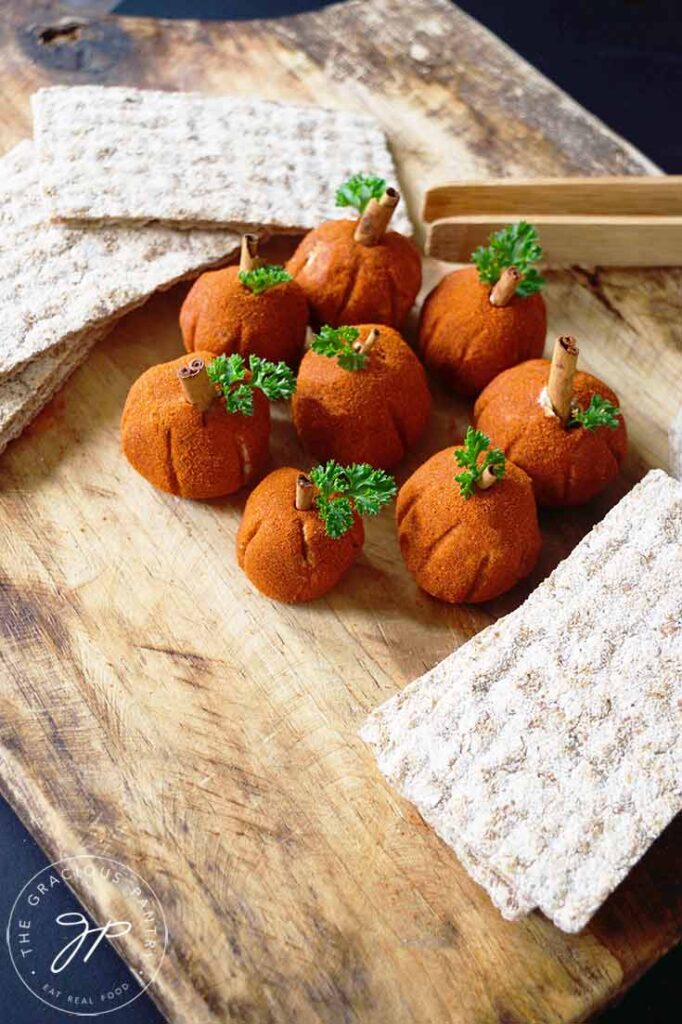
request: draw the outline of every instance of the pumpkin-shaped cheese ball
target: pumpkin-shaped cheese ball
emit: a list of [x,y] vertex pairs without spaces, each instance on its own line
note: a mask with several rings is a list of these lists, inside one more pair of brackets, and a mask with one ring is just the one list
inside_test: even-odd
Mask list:
[[200,352],[149,368],[132,386],[128,394],[121,419],[121,443],[123,452],[133,467],[154,486],[183,498],[204,499],[227,495],[252,482],[262,471],[268,458],[270,419],[268,399],[289,397],[295,385],[292,373],[283,363],[276,365],[252,356],[248,372],[240,356],[213,358],[209,352]]
[[344,464],[356,460],[386,469],[398,463],[421,435],[430,416],[431,399],[423,366],[397,331],[382,325],[366,324],[356,327],[324,328],[313,339],[312,346],[301,361],[292,411],[294,424],[301,442],[318,459],[332,458]]
[[536,562],[541,545],[536,506],[531,481],[523,471],[507,460],[499,450],[488,450],[489,439],[469,428],[463,447],[440,451],[420,467],[400,489],[396,509],[400,548],[406,565],[421,588],[438,599],[452,603],[487,601],[501,595],[530,573]]
[[202,350],[215,355],[237,353],[246,356],[253,354],[275,362],[284,361],[292,366],[297,364],[303,348],[308,320],[308,306],[303,290],[281,266],[260,266],[257,255],[257,238],[246,234],[242,241],[242,254],[239,267],[229,267],[204,273],[195,282],[184,301],[180,315],[180,324],[185,348],[189,351]]
[[542,355],[546,332],[546,307],[539,290],[543,282],[530,263],[542,256],[535,231],[531,226],[522,222],[493,235],[487,248],[480,247],[471,255],[476,266],[454,271],[445,277],[429,294],[422,309],[419,331],[419,349],[425,365],[440,375],[450,389],[465,397],[476,395],[502,371],[521,362]]
[[335,220],[324,223],[307,234],[287,264],[288,269],[307,296],[313,322],[316,327],[326,324],[333,326],[371,322],[401,328],[414,302],[421,285],[421,256],[413,242],[397,232],[386,230],[391,216],[399,200],[399,193],[393,188],[386,189],[383,180],[357,175],[338,191],[336,200],[345,199],[340,205],[354,205],[361,213],[359,220]]
[[332,589],[352,564],[363,545],[365,532],[359,515],[374,514],[396,494],[393,479],[369,466],[341,467],[334,463],[315,468],[308,477],[295,468],[278,469],[265,478],[249,496],[237,537],[237,556],[239,564],[253,584],[268,597],[291,604],[319,598]]
[[562,337],[556,342],[552,362],[541,359],[528,361],[501,374],[480,395],[474,410],[475,425],[492,438],[532,479],[538,504],[548,506],[569,506],[584,503],[601,491],[616,476],[627,450],[627,433],[616,395],[604,382],[587,373],[576,371],[578,351],[573,338]]

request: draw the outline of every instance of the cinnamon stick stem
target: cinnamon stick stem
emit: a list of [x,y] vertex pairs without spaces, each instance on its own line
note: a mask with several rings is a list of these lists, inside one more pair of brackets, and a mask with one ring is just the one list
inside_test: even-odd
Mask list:
[[579,352],[575,339],[570,336],[560,336],[555,343],[550,369],[547,390],[548,396],[554,411],[564,424],[568,421],[571,411],[573,388],[573,383],[576,371]]
[[203,359],[195,358],[188,364],[180,368],[177,373],[183,387],[185,398],[188,402],[195,406],[202,412],[206,411],[216,397],[215,387],[208,376]]
[[385,233],[394,211],[400,199],[400,194],[396,189],[388,187],[379,201],[371,199],[361,216],[358,222],[354,235],[355,241],[366,246],[372,246],[380,243]]
[[490,293],[489,300],[492,305],[498,307],[504,307],[511,301],[522,278],[521,274],[516,267],[510,266],[503,270],[498,280],[493,287]]
[[260,262],[258,255],[258,246],[259,240],[257,235],[251,233],[247,233],[242,236],[241,243],[239,271],[245,273],[257,268]]
[[380,337],[380,330],[377,328],[372,328],[367,335],[362,341],[358,340],[354,343],[353,347],[355,351],[364,355],[368,355]]
[[498,478],[491,468],[488,465],[483,471],[480,479],[476,482],[479,489],[484,490],[488,489],[497,482]]
[[314,495],[314,486],[311,480],[305,474],[300,474],[297,479],[296,483],[295,506],[297,510],[309,510],[312,506]]

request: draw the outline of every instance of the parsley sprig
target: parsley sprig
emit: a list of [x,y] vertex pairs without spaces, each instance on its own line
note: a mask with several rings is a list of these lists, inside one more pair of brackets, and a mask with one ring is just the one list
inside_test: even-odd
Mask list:
[[318,491],[315,501],[318,513],[324,524],[326,533],[335,540],[351,529],[354,519],[354,510],[361,516],[375,516],[381,508],[395,497],[397,489],[394,477],[366,463],[343,467],[334,460],[330,460],[325,464],[314,467],[308,475]]
[[[453,453],[457,464],[465,470],[454,478],[459,483],[461,494],[467,501],[474,493],[474,487],[481,478],[485,469],[489,467],[498,479],[504,478],[506,467],[506,459],[503,452],[497,448],[490,448],[490,439],[485,435],[469,426],[464,439],[464,447],[456,449]],[[479,463],[479,456],[485,452],[484,458]]]
[[359,339],[359,332],[357,328],[349,326],[342,326],[335,328],[325,324],[318,334],[313,335],[311,346],[312,350],[321,355],[337,359],[339,366],[348,371],[354,371],[362,369],[366,366],[369,355],[355,350],[354,343]]
[[600,427],[607,427],[611,429],[617,429],[619,425],[618,417],[622,411],[601,395],[593,394],[587,409],[575,407],[571,410],[571,416],[568,422],[567,427],[580,425],[589,430],[593,431]]
[[490,235],[487,246],[479,246],[472,254],[471,258],[478,270],[480,281],[492,285],[498,281],[503,270],[507,267],[514,266],[523,277],[516,289],[516,294],[524,298],[539,291],[545,282],[533,264],[542,259],[543,255],[536,229],[526,221],[520,221]]
[[372,198],[379,200],[386,190],[386,180],[373,175],[359,174],[352,175],[336,192],[336,206],[341,207],[353,207],[362,213]]
[[239,271],[239,282],[254,294],[257,295],[278,284],[292,281],[291,275],[281,265],[267,265],[248,271]]
[[295,390],[296,384],[295,377],[291,369],[283,362],[274,363],[254,355],[249,356],[248,370],[243,356],[236,352],[228,356],[224,355],[217,356],[206,368],[210,380],[219,387],[224,396],[228,412],[251,416],[254,411],[253,391],[258,388],[271,401],[290,398]]

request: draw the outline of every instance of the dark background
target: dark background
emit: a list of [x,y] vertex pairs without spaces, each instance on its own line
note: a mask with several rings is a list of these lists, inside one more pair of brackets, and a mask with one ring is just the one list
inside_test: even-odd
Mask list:
[[[605,0],[572,3],[568,0],[526,0],[522,4],[503,3],[499,0],[460,0],[459,6],[478,19],[562,88],[670,173],[682,173],[682,0]],[[600,1018],[600,1024],[672,1024],[682,1019],[679,976],[682,972],[682,953],[679,948],[663,960],[614,1008]],[[325,6],[312,0],[124,0],[107,5],[117,13],[171,17],[242,18],[275,17]],[[4,930],[13,901],[25,882],[46,864],[45,858],[6,804],[0,801],[0,921]],[[70,1017],[46,1007],[29,994],[14,973],[4,943],[0,952],[0,1021],[4,1024],[64,1024]],[[162,1020],[144,994],[132,1005],[104,1018],[115,1024],[156,1024]],[[114,953],[102,951],[102,978],[106,977]]]

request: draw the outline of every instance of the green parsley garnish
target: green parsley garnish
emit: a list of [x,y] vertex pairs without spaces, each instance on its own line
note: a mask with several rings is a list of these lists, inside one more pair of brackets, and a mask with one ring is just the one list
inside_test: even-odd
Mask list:
[[522,276],[515,293],[524,298],[539,291],[545,282],[533,264],[542,259],[543,255],[536,229],[525,221],[519,223],[510,225],[490,235],[488,247],[480,246],[472,254],[471,259],[477,268],[481,282],[493,285],[497,283],[503,270],[507,267],[514,266]]
[[386,190],[386,181],[373,175],[355,174],[344,183],[336,192],[336,206],[341,207],[353,207],[362,213],[372,198],[379,200]]
[[589,430],[594,430],[600,427],[607,427],[611,429],[617,429],[619,425],[617,417],[621,414],[621,410],[615,406],[609,400],[598,394],[593,394],[588,407],[584,410],[577,407],[572,408],[570,418],[567,424],[568,427],[580,425]]
[[[503,452],[497,448],[490,448],[490,439],[485,435],[469,426],[464,441],[464,448],[455,450],[453,454],[458,465],[464,468],[464,472],[457,475],[454,480],[459,484],[462,496],[468,500],[474,493],[474,486],[481,478],[485,469],[489,467],[496,477],[500,479],[505,475],[506,465],[506,459]],[[479,456],[485,451],[484,459],[479,464]]]
[[293,371],[283,362],[274,363],[254,355],[249,356],[248,370],[244,359],[240,354],[234,353],[228,356],[224,355],[217,356],[206,368],[210,380],[219,387],[224,396],[228,412],[251,416],[254,410],[253,393],[257,387],[271,401],[290,398],[295,390],[296,382]]
[[330,459],[326,464],[317,466],[311,470],[309,477],[318,490],[315,502],[318,513],[325,526],[325,532],[335,540],[351,529],[354,519],[354,510],[361,516],[375,516],[381,508],[395,497],[397,489],[394,477],[365,463],[344,467]]
[[362,369],[366,366],[369,355],[355,350],[354,343],[359,339],[359,332],[357,328],[349,326],[343,326],[335,328],[325,324],[318,334],[313,335],[311,346],[312,350],[321,355],[337,359],[339,366],[348,371],[354,371]]
[[239,271],[239,282],[254,294],[259,294],[276,285],[282,283],[290,282],[292,279],[291,275],[280,265],[267,265],[248,271]]

